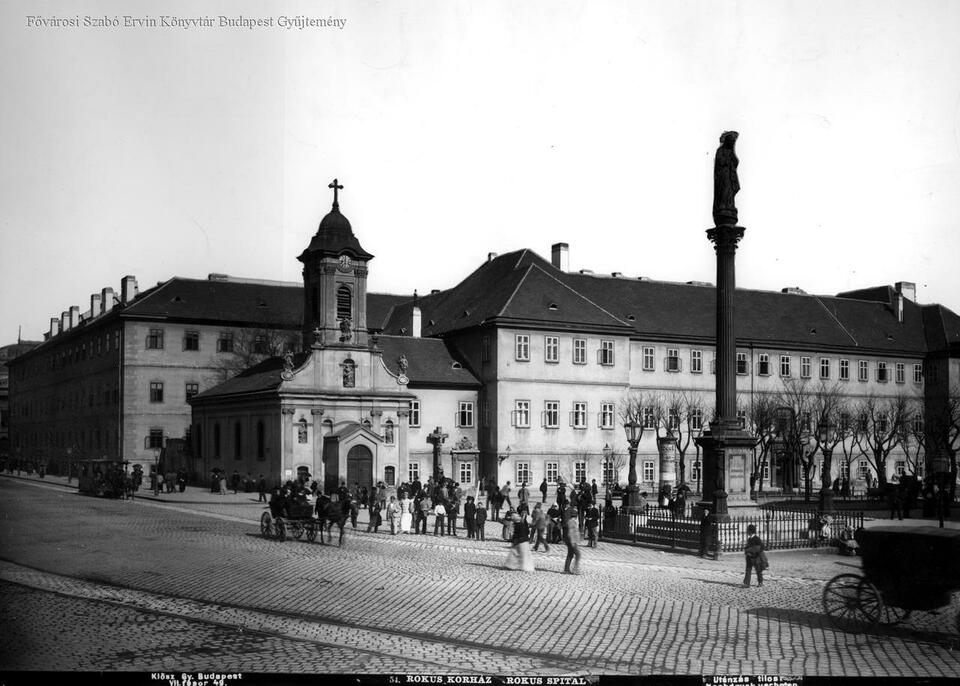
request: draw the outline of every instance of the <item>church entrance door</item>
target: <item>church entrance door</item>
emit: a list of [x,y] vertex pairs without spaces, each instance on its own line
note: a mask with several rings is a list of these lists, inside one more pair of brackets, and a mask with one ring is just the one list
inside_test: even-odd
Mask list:
[[355,445],[349,451],[347,457],[347,479],[348,487],[352,487],[355,482],[362,486],[370,487],[373,483],[373,457],[369,448],[363,445]]

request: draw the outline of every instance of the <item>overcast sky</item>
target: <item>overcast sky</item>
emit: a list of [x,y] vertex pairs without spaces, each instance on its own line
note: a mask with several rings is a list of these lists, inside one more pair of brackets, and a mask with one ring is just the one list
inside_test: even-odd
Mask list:
[[[916,282],[918,300],[960,308],[960,2],[943,1],[583,2],[316,2],[108,2],[4,2],[0,10],[0,344],[42,337],[52,318],[73,304],[86,311],[90,294],[135,274],[141,290],[176,275],[204,279],[211,271],[252,278],[300,281],[299,255],[331,204],[330,180],[342,182],[341,206],[365,249],[373,253],[368,290],[401,293],[451,287],[493,253],[529,247],[549,260],[551,243],[569,242],[571,268],[679,281],[715,281],[715,255],[704,233],[711,221],[713,157],[723,130],[739,130],[740,222],[747,230],[736,260],[739,287],[772,290],[794,285],[821,295],[904,280]],[[213,27],[162,27],[162,17],[213,18]],[[220,17],[272,20],[273,27],[220,27]],[[305,17],[328,26],[282,28],[282,17]],[[156,20],[157,27],[124,27],[124,17]],[[119,27],[85,26],[87,18],[117,20]],[[52,26],[52,19],[76,21],[80,26]]]

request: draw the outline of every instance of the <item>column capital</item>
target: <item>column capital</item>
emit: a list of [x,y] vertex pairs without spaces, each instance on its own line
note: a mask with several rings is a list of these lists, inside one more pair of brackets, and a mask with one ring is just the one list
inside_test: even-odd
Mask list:
[[743,238],[745,231],[744,227],[732,225],[720,225],[706,231],[708,239],[714,243],[715,251],[726,250],[735,250],[739,241]]
[[314,416],[321,416],[325,413],[325,409],[316,409],[316,408],[311,410],[311,414]]
[[284,415],[289,415],[291,416],[295,414],[295,409],[291,408],[282,408],[281,413]]

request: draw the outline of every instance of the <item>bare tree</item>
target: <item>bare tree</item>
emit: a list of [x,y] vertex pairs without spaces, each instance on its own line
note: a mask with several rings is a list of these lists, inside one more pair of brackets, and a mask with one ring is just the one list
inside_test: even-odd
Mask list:
[[925,454],[926,438],[923,423],[923,417],[919,401],[913,400],[909,404],[906,417],[900,429],[902,434],[900,441],[905,457],[906,469],[909,474],[915,477],[917,476]]
[[746,410],[747,421],[745,428],[753,437],[756,441],[753,452],[753,460],[751,478],[751,490],[763,491],[763,466],[768,460],[770,451],[776,432],[776,411],[777,404],[776,397],[765,393],[758,393],[753,396]]
[[950,491],[949,496],[951,501],[955,498],[958,469],[957,458],[960,447],[960,386],[955,386],[943,397],[937,398],[936,402],[928,404],[928,409],[926,417],[927,429],[927,436],[926,440],[927,452],[933,455],[939,455],[944,454],[948,458],[950,471],[949,485]]
[[288,330],[263,327],[242,329],[234,332],[232,338],[224,339],[230,342],[224,344],[229,349],[222,351],[228,354],[218,355],[215,367],[222,375],[223,380],[230,378],[270,357],[278,357],[289,351],[298,350],[300,333]]
[[885,488],[887,481],[887,459],[892,451],[900,444],[903,437],[903,425],[909,413],[910,400],[903,393],[892,397],[867,396],[856,405],[857,423],[854,440],[877,474],[879,488]]

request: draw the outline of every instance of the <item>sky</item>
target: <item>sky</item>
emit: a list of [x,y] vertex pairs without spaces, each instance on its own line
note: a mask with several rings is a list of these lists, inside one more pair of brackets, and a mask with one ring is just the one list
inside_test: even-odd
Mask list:
[[[370,292],[410,293],[454,286],[493,253],[529,248],[548,259],[552,243],[568,242],[571,268],[679,281],[715,281],[715,254],[704,233],[711,225],[713,158],[723,130],[738,130],[740,224],[747,229],[737,254],[737,286],[771,291],[794,286],[819,295],[903,281],[916,282],[917,300],[960,310],[960,4],[949,0],[692,2],[647,0],[486,2],[458,0],[322,2],[11,0],[0,5],[0,344],[43,337],[51,319],[74,304],[86,311],[92,294],[133,274],[142,290],[174,276],[205,278],[213,272],[248,278],[301,281],[299,255],[330,208],[333,177],[343,184],[339,203],[364,248],[375,255],[367,282]],[[199,20],[166,27],[163,17]],[[298,18],[316,25],[284,27]]]

